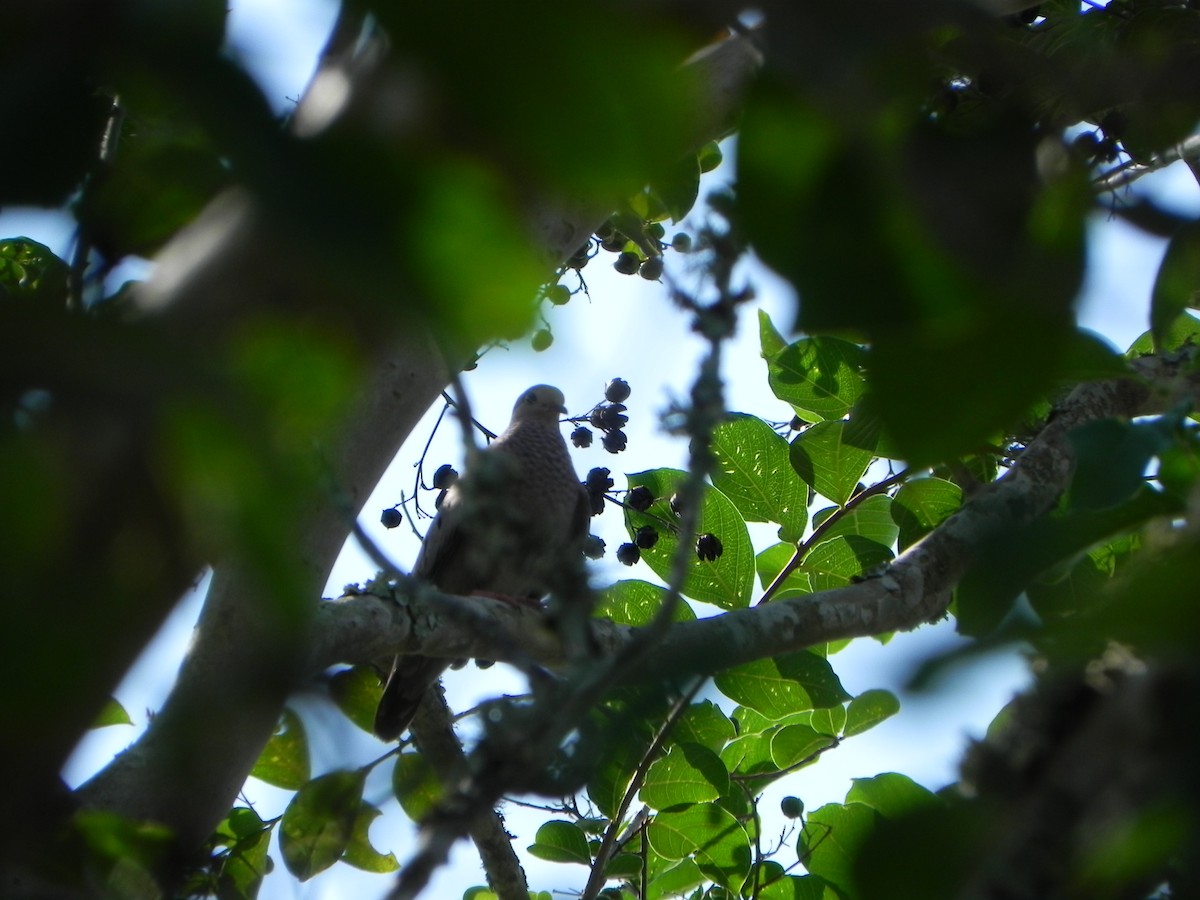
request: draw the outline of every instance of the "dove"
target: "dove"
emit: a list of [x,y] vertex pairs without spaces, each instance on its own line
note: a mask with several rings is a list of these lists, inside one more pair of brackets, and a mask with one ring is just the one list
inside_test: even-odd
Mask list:
[[[517,398],[508,427],[474,460],[462,478],[448,489],[428,530],[411,574],[446,593],[464,596],[480,593],[517,603],[533,603],[543,597],[555,583],[556,573],[570,565],[581,551],[591,513],[588,493],[576,474],[559,427],[559,417],[566,412],[562,391],[545,384],[530,387]],[[394,741],[408,727],[427,689],[440,677],[450,660],[405,654],[396,658],[387,677],[374,722],[374,732],[381,740]]]

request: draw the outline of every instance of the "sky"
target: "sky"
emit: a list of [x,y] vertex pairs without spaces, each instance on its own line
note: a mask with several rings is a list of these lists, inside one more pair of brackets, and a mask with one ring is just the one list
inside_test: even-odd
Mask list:
[[[542,354],[520,344],[490,351],[464,379],[476,417],[497,432],[506,424],[514,397],[531,384],[548,381],[563,389],[572,415],[585,412],[602,397],[604,383],[618,375],[630,382],[628,451],[612,456],[598,446],[572,453],[581,476],[592,466],[609,466],[620,488],[623,474],[657,466],[686,466],[686,442],[664,435],[656,420],[673,398],[686,398],[704,344],[689,333],[687,317],[668,302],[662,285],[612,271],[610,255],[601,254],[583,272],[591,296],[576,295],[567,306],[543,311],[555,342]],[[1029,679],[1017,652],[1002,653],[946,673],[934,689],[917,695],[904,686],[919,661],[957,645],[950,622],[896,637],[886,648],[869,639],[858,640],[831,660],[849,693],[885,686],[901,696],[902,712],[769,791],[762,809],[773,810],[784,793],[802,797],[809,809],[843,799],[851,778],[898,770],[935,790],[957,779],[956,765],[969,738],[979,738],[994,715]],[[258,78],[270,102],[283,111],[302,93],[335,7],[325,0],[230,0],[229,43]],[[1079,320],[1122,350],[1146,327],[1148,297],[1165,243],[1098,215],[1090,226],[1090,263],[1079,307]],[[201,602],[203,586],[184,599],[116,692],[136,723],[94,731],[83,741],[63,775],[77,785],[127,744],[162,701],[185,648]],[[780,422],[791,418],[790,408],[770,396],[757,343],[756,313],[762,308],[786,331],[796,308],[791,288],[760,265],[749,264],[742,271],[759,298],[742,311],[738,334],[726,351],[724,367],[728,408]],[[364,509],[362,521],[378,544],[402,565],[412,562],[418,545],[407,524],[388,532],[379,525],[379,512],[411,492],[415,463],[434,425],[436,407],[413,433]],[[297,699],[313,744],[314,773],[369,762],[387,749],[311,697]],[[297,884],[280,866],[263,887],[262,898],[382,897],[391,879],[360,873],[342,864],[304,884]],[[0,215],[0,236],[28,235],[65,256],[72,236],[60,213],[8,209]],[[450,705],[461,710],[498,691],[523,691],[521,680],[501,665],[482,673],[472,665],[448,677]],[[394,803],[388,806],[387,764],[368,783],[368,798],[386,809],[370,832],[377,848],[394,850],[403,863],[413,832]],[[1165,207],[1200,215],[1200,191],[1184,166],[1175,165],[1137,184]],[[593,521],[593,530],[608,541],[609,557],[596,567],[595,582],[601,585],[626,576],[658,581],[642,564],[628,570],[613,561],[613,550],[626,536],[614,509]],[[483,880],[471,846],[460,843],[452,865],[439,873],[427,896],[450,897]],[[525,857],[532,889],[581,888],[587,874],[582,867],[543,863]],[[336,597],[344,583],[365,581],[375,570],[360,551],[348,544],[334,571],[325,594]],[[454,422],[436,434],[425,469],[461,459]],[[509,807],[505,817],[522,853],[545,815]],[[263,817],[279,814],[290,795],[250,781],[246,791]],[[731,178],[733,143],[726,142],[727,162],[704,180],[708,189]],[[754,526],[751,534],[759,551],[774,541],[771,528]],[[669,253],[668,272],[686,281],[686,259]],[[145,265],[126,268],[119,276],[146,272]]]

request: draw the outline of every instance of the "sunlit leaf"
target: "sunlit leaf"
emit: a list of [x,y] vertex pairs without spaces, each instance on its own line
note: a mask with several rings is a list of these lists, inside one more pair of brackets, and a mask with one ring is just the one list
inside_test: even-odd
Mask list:
[[681,743],[671,747],[667,754],[654,762],[647,773],[646,780],[639,793],[645,802],[658,809],[669,809],[677,806],[715,800],[728,790],[728,774],[718,756],[707,748],[697,744]]
[[[722,542],[723,554],[715,560],[702,562],[692,548],[686,548],[687,572],[682,589],[686,596],[727,609],[748,606],[754,575],[754,556],[745,522],[733,504],[718,490],[710,488],[704,492],[696,533],[712,533]],[[627,509],[625,513],[627,529],[631,537],[643,524],[659,528],[659,539],[653,548],[643,550],[640,557],[659,577],[668,580],[679,541],[671,529],[663,527],[663,523],[678,521],[668,502],[686,476],[681,470],[657,469],[628,475],[630,487],[646,486],[657,500],[644,514]]]
[[273,786],[296,790],[307,782],[311,776],[307,737],[303,722],[293,710],[285,707],[282,711],[279,725],[249,774]]
[[560,820],[551,820],[544,823],[538,828],[534,843],[527,848],[532,855],[538,858],[553,862],[591,865],[592,859],[586,835],[576,823]]
[[355,821],[350,839],[343,856],[344,861],[354,867],[368,872],[381,873],[393,872],[399,869],[399,863],[394,854],[390,852],[382,854],[371,844],[368,833],[370,825],[381,813],[380,809],[365,803],[361,806]]
[[717,462],[712,474],[713,484],[724,493],[747,521],[774,522],[780,525],[779,538],[783,541],[795,541],[801,537],[807,520],[807,489],[790,466],[788,444],[771,427],[757,417],[735,414],[718,425],[713,433],[711,447]]
[[844,733],[847,737],[864,732],[900,711],[900,702],[890,691],[879,689],[872,689],[863,692],[851,700],[847,708],[847,719]]
[[723,694],[768,716],[778,718],[790,713],[838,704],[850,698],[826,660],[807,650],[778,657],[758,660],[718,673],[713,681]]

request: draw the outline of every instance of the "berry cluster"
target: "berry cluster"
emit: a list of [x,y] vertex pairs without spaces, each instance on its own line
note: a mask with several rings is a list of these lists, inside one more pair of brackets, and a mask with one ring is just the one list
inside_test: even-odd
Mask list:
[[[723,154],[717,142],[711,142],[697,152],[694,161],[681,160],[681,168],[662,184],[648,186],[634,196],[596,230],[594,237],[600,249],[616,254],[613,268],[621,274],[635,275],[654,282],[662,278],[664,267],[663,252],[669,248],[683,254],[692,250],[692,236],[685,232],[676,233],[667,243],[664,220],[680,221],[692,207],[697,195],[700,174],[712,171],[723,162]],[[567,260],[564,269],[581,270],[596,255],[595,244],[590,240]],[[549,288],[545,295],[553,303],[566,302],[571,292],[552,295]]]
[[[579,423],[586,420],[592,427],[603,431],[602,444],[604,449],[611,453],[618,453],[626,449],[627,441],[623,428],[628,421],[624,401],[630,396],[631,388],[622,378],[613,378],[605,388],[605,402],[596,405],[586,417],[578,417],[570,420]],[[571,434],[571,441],[576,448],[584,449],[591,446],[593,439],[593,431],[586,425],[578,424]]]
[[[632,541],[624,543],[619,547],[616,554],[618,561],[627,566],[632,566],[640,560],[641,552],[652,548],[657,544],[660,535],[655,525],[647,524],[639,527],[634,534]],[[723,545],[717,536],[711,533],[704,533],[697,537],[695,551],[698,559],[703,562],[714,561],[723,554]],[[656,499],[646,486],[637,486],[629,491],[625,499],[625,506],[637,512],[646,513],[650,508]],[[683,505],[679,494],[674,494],[669,498],[668,505],[672,514],[677,517],[682,514]],[[673,523],[660,520],[664,526],[674,531],[676,527]]]

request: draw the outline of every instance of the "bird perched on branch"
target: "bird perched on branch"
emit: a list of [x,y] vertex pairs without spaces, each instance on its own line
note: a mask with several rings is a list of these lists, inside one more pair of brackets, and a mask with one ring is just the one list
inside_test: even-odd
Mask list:
[[[558,421],[566,411],[562,391],[547,385],[535,385],[519,395],[509,425],[469,466],[463,478],[449,488],[425,537],[411,574],[447,593],[459,595],[485,594],[520,603],[534,603],[556,585],[556,577],[578,561],[590,516],[590,500],[575,472]],[[374,723],[374,732],[383,740],[395,740],[407,728],[427,690],[448,666],[449,660],[411,655],[397,657],[387,678]]]

